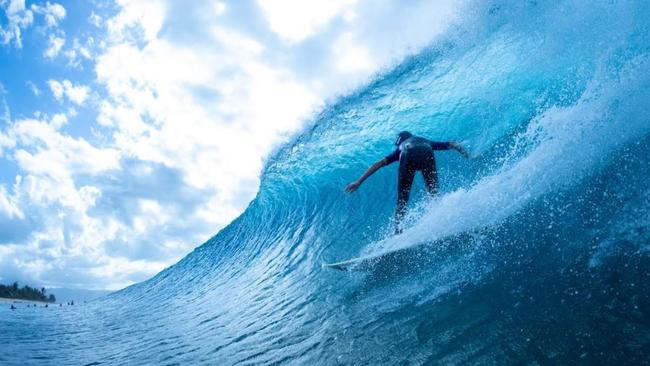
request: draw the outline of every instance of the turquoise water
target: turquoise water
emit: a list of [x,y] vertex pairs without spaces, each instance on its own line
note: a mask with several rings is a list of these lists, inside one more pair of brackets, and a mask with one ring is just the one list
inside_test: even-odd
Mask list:
[[[646,1],[526,1],[478,3],[441,39],[361,89],[324,109],[304,132],[268,160],[258,195],[238,219],[176,264],[150,280],[86,305],[64,308],[0,310],[0,333],[4,341],[0,364],[196,364],[644,364],[650,358],[650,183],[647,178],[650,171],[650,7]],[[438,140],[458,140],[479,157],[469,161],[450,151],[437,154],[442,193],[430,201],[422,195],[422,181],[417,177],[406,231],[398,239],[389,236],[396,197],[396,165],[385,168],[368,180],[355,195],[346,195],[341,190],[371,163],[390,152],[396,131],[405,129]],[[359,256],[379,257],[367,271],[342,272],[323,269],[321,264]]]

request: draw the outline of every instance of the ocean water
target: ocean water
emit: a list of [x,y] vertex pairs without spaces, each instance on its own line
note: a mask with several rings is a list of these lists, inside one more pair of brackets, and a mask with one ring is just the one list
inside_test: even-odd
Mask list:
[[[332,365],[517,364],[650,364],[650,4],[646,1],[532,1],[476,2],[447,34],[358,91],[326,107],[301,134],[267,161],[258,195],[239,218],[173,266],[149,280],[82,306],[10,310],[0,307],[1,364],[81,365],[85,364]],[[436,153],[442,192],[431,200],[424,197],[422,180],[417,176],[404,235],[390,237],[396,197],[396,165],[380,170],[352,195],[343,194],[343,187],[362,173],[368,165],[390,152],[395,133],[405,129],[435,140],[458,140],[478,157],[467,161],[455,152]],[[373,258],[368,269],[346,272],[323,269],[321,264],[360,256]]]

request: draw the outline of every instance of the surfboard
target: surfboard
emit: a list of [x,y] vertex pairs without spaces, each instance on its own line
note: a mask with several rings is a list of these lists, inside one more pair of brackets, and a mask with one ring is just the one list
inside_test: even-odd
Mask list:
[[353,258],[351,259],[334,263],[325,263],[323,264],[323,268],[329,268],[343,271],[347,271],[351,270],[354,266],[360,263],[363,259],[364,258]]
[[362,270],[367,270],[372,268],[374,264],[376,264],[378,260],[386,255],[392,253],[385,253],[378,256],[373,256],[359,257],[346,260],[340,262],[332,263],[324,263],[322,268],[327,268],[339,270],[343,271]]
[[389,258],[405,250],[403,249],[399,249],[391,252],[384,252],[380,254],[377,254],[353,258],[338,262],[332,263],[324,263],[321,267],[344,271],[361,270],[369,270],[373,268],[378,262],[385,258]]
[[[421,262],[431,256],[422,254],[433,244],[436,243],[438,248],[445,247],[453,247],[452,243],[462,244],[472,240],[471,234],[460,233],[431,241],[425,241],[408,246],[365,256],[357,257],[334,263],[325,263],[321,265],[324,268],[334,269],[342,271],[373,271],[380,268],[383,271],[396,269],[398,267],[406,267],[410,266],[415,262]],[[394,236],[386,240],[392,240],[397,237]]]
[[[323,268],[335,269],[342,271],[372,271],[379,268],[383,270],[393,270],[393,267],[408,266],[415,261],[420,261],[425,260],[428,256],[422,257],[423,250],[426,250],[426,243],[431,244],[435,242],[424,242],[407,247],[399,248],[394,250],[371,255],[353,258],[338,262],[321,264]],[[456,236],[452,236],[444,239],[435,241],[441,245],[443,240],[449,241],[454,240],[461,242],[465,242],[469,239]]]

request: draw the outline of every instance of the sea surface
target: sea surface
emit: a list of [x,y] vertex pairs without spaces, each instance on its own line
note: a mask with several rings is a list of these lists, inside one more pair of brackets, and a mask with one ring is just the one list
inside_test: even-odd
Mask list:
[[[64,307],[0,309],[0,365],[76,365],[439,365],[529,364],[534,365],[627,365],[650,364],[650,3],[646,1],[525,1],[477,1],[448,32],[422,51],[372,80],[368,85],[326,107],[301,134],[268,159],[256,197],[241,216],[179,262],[149,280],[90,303]],[[352,196],[342,190],[372,163],[390,152],[395,134],[402,129],[436,140],[457,140],[478,157],[468,161],[455,152],[437,152],[441,192],[431,200],[423,194],[422,178],[416,177],[406,229],[399,237],[390,237],[396,197],[396,164],[378,171]],[[377,258],[368,269],[345,272],[322,268],[322,264],[361,256]]]

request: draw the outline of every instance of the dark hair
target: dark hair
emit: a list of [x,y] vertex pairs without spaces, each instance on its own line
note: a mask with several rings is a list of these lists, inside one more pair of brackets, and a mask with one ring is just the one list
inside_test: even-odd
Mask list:
[[405,140],[413,136],[410,132],[406,131],[401,131],[400,134],[399,132],[395,141],[395,145],[398,146]]

